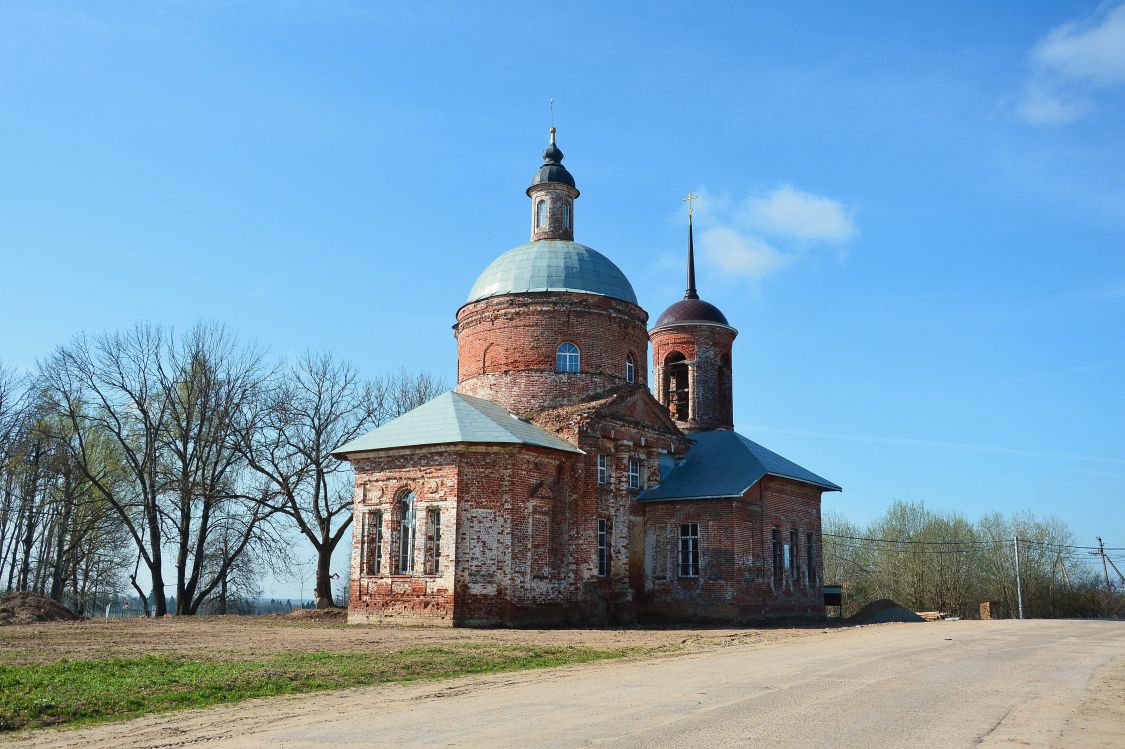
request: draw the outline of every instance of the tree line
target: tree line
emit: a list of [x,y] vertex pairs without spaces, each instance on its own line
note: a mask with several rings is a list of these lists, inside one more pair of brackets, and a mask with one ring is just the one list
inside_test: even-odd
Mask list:
[[[352,365],[325,353],[307,353],[290,361],[275,360],[219,324],[199,323],[181,334],[151,323],[97,336],[79,335],[41,360],[31,372],[19,373],[0,362],[0,589],[38,592],[82,611],[93,610],[95,596],[132,590],[157,616],[169,613],[167,600],[173,600],[176,614],[235,611],[235,603],[258,596],[257,583],[268,570],[283,575],[292,569],[294,532],[315,552],[315,596],[319,604],[332,604],[331,556],[351,525],[353,488],[350,467],[329,454],[338,446],[444,392],[445,382],[429,374],[404,371],[365,380]],[[152,588],[146,591],[137,575],[144,567]]]
[[[826,513],[823,522],[825,581],[844,585],[844,614],[848,616],[872,600],[888,598],[916,611],[942,611],[968,618],[978,617],[980,602],[995,602],[1007,617],[1018,615],[1020,593],[1026,617],[1121,616],[1125,611],[1125,596],[1092,563],[1091,548],[1080,545],[1066,523],[1055,517],[1043,519],[1028,511],[1007,516],[993,511],[972,523],[959,513],[933,511],[921,502],[895,501],[882,516],[861,527],[834,513]],[[1016,572],[1017,537],[1019,560],[1019,587]]]

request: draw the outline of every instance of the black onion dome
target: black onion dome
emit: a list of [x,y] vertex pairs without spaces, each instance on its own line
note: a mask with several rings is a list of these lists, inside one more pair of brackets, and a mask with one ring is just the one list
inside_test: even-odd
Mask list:
[[551,141],[543,154],[544,162],[532,180],[532,186],[547,183],[561,183],[576,189],[574,178],[561,163],[564,157],[563,153],[554,142],[554,132],[552,127]]
[[664,311],[655,323],[654,329],[667,326],[697,323],[714,324],[730,327],[728,320],[725,316],[716,306],[703,300],[686,298],[674,303]]

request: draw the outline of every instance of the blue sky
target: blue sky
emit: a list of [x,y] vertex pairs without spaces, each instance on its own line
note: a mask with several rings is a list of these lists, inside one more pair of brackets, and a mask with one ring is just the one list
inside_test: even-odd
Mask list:
[[546,141],[548,99],[554,97],[559,143],[582,192],[575,211],[576,237],[619,263],[652,316],[682,295],[685,192],[698,193],[699,289],[741,330],[735,349],[736,419],[739,430],[846,487],[824,504],[864,523],[897,497],[966,513],[1028,509],[1065,518],[1083,540],[1125,545],[1125,69],[1125,7],[1112,3],[805,4],[801,10],[744,3],[425,3],[28,3],[0,6],[0,275],[0,358],[25,368],[75,332],[124,328],[143,318],[184,328],[199,318],[218,320],[283,356],[310,348],[331,350],[373,375],[404,366],[454,377],[453,316],[479,271],[529,234],[526,189]]

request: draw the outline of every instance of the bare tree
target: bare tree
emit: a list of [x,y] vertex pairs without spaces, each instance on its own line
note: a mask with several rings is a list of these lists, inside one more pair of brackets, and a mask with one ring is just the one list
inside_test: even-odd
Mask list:
[[[73,433],[72,453],[83,474],[112,505],[150,575],[156,615],[166,614],[161,550],[163,540],[161,519],[159,462],[162,434],[169,404],[163,396],[159,375],[161,365],[162,333],[156,326],[141,324],[127,332],[104,335],[92,340],[81,334],[71,344],[59,347],[41,367],[41,379],[59,415]],[[112,484],[93,447],[103,438],[112,441],[131,480]]]
[[353,367],[328,355],[306,354],[283,371],[262,403],[244,447],[249,464],[270,483],[273,508],[289,516],[315,549],[317,558],[315,595],[318,606],[332,606],[331,571],[331,555],[351,524],[352,492],[349,466],[331,456],[331,450],[376,426],[385,417],[385,387],[361,380]]
[[[242,431],[248,427],[252,407],[267,377],[260,352],[242,346],[222,326],[198,324],[180,339],[170,336],[159,362],[158,379],[166,414],[160,433],[159,475],[162,492],[162,517],[166,525],[166,535],[175,548],[177,614],[194,614],[211,593],[228,582],[232,568],[249,548],[268,539],[272,535],[261,527],[277,512],[264,498],[265,486],[248,472],[240,446],[245,442]],[[217,557],[210,552],[214,534],[222,540],[223,554]]]

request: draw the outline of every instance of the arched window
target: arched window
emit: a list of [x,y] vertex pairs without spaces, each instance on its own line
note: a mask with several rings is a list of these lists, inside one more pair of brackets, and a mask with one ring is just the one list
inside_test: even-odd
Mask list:
[[571,207],[569,203],[564,203],[564,228],[569,229],[571,224]]
[[398,573],[404,574],[413,572],[416,516],[415,509],[415,494],[407,491],[399,500],[399,523],[400,527],[399,546]]
[[664,364],[663,389],[666,403],[673,419],[680,421],[688,420],[690,416],[690,394],[689,371],[685,356],[679,352],[671,352],[666,356]]
[[536,228],[546,226],[547,220],[547,206],[546,201],[540,200],[537,205],[536,212]]
[[567,342],[559,345],[556,351],[556,371],[561,372],[580,372],[580,353],[578,347],[572,343]]
[[636,381],[635,362],[632,354],[628,354],[626,359],[625,368],[625,376],[628,383],[633,383]]

